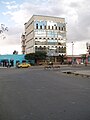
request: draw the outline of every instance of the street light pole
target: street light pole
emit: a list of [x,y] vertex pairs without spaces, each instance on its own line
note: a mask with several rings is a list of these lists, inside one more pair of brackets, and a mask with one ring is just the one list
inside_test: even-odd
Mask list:
[[72,65],[73,63],[73,53],[74,43],[72,41]]

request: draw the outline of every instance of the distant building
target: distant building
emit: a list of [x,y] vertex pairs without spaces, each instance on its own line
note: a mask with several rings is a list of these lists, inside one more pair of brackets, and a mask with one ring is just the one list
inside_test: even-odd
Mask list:
[[82,55],[72,55],[74,56],[70,55],[67,55],[67,62],[70,64],[72,64],[72,62],[75,64],[81,64],[82,60]]
[[[86,41],[76,41],[77,42],[73,42],[73,45],[71,41],[71,43],[67,43],[67,56],[68,60],[67,58],[68,61],[72,61],[72,58],[74,62],[80,63],[87,61],[89,64],[90,62],[90,43]],[[86,55],[86,58],[83,62],[83,60],[82,56],[85,55]]]
[[7,62],[10,64],[12,65],[10,66],[16,66],[16,64],[17,62],[22,63],[23,60],[25,60],[25,55],[11,54],[9,55],[0,55],[0,66],[1,66],[5,67]]
[[88,54],[90,55],[90,42],[87,42],[86,45]]
[[[30,20],[26,23],[25,24],[25,36],[21,36],[25,38],[23,39],[22,37],[22,52],[27,54],[30,53],[35,53],[37,51],[46,51],[48,56],[54,56],[65,55],[66,53],[66,27],[65,18],[62,18],[49,16],[33,15]],[[24,43],[25,41],[25,45]]]
[[22,49],[22,54],[25,54],[25,45],[26,47],[25,42],[25,35],[23,33],[21,37],[21,41],[22,47],[21,45]]

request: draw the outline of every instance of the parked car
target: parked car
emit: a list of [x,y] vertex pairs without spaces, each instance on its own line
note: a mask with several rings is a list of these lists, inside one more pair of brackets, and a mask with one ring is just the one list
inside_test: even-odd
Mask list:
[[27,68],[31,66],[30,64],[26,63],[20,63],[22,64],[18,64],[17,67],[20,68]]

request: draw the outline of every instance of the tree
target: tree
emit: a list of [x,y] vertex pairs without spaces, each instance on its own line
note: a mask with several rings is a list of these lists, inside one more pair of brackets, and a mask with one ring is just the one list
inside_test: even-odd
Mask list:
[[62,65],[64,62],[64,55],[59,55],[59,58]]
[[83,62],[86,60],[86,54],[82,54],[82,57],[81,55]]
[[8,27],[7,27],[3,24],[1,24],[0,27],[0,36],[1,34],[0,38],[1,36],[3,40],[4,39],[6,38],[4,34],[5,31],[8,31]]
[[35,53],[35,59],[40,60],[45,60],[46,59],[46,55],[47,53],[43,51],[41,52],[39,51]]
[[46,59],[47,54],[46,56],[47,53],[43,51],[38,51],[35,53],[26,54],[25,57],[26,60],[35,60],[35,63],[37,63],[37,61],[41,60],[41,61]]
[[18,54],[18,51],[14,50],[13,54]]
[[30,54],[26,54],[25,57],[26,60],[34,60],[35,58],[35,53],[28,53]]

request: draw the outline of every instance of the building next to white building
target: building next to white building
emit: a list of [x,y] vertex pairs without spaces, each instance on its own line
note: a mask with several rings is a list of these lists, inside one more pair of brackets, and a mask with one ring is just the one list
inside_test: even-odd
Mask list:
[[53,56],[57,57],[61,55],[66,55],[66,27],[65,18],[56,17],[48,16],[37,15],[33,15],[27,23],[25,23],[25,36],[23,35],[21,36],[25,39],[22,39],[22,49],[23,53],[27,54],[30,53],[35,53],[37,51],[46,51],[48,56]]
[[[67,55],[68,61],[72,61],[72,58],[74,61],[78,61],[76,62],[81,63],[82,61],[85,62],[86,60],[89,64],[90,62],[90,44],[89,40],[84,40],[86,41],[77,41],[69,43],[66,43],[67,49],[66,48],[67,53],[66,51]],[[86,55],[86,59],[83,61],[82,55],[83,56],[84,55]]]

